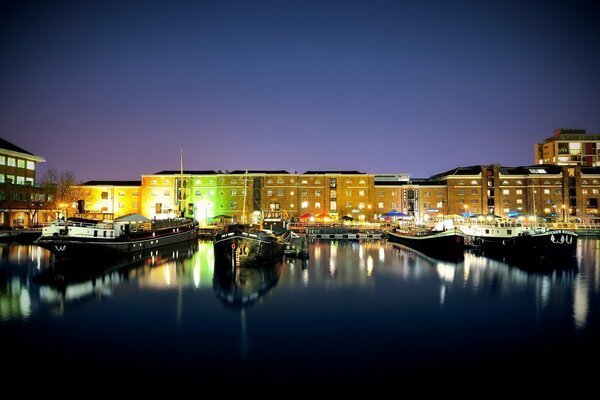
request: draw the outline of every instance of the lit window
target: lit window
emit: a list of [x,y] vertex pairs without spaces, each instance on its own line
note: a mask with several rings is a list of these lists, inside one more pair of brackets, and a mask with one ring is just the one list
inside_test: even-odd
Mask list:
[[273,184],[273,180],[272,179],[268,179],[267,182],[267,184]]
[[[157,193],[154,189],[151,193],[151,196],[157,196]],[[102,194],[103,196],[102,198],[104,199],[105,197],[104,198],[104,193]],[[107,196],[107,193],[106,194]]]
[[379,192],[378,193],[378,197],[383,197],[385,196],[385,192],[381,191]]
[[25,178],[22,176],[17,176],[16,179],[17,177],[16,183],[20,185],[23,185],[25,182]]
[[472,195],[476,195],[478,194],[478,190],[476,189],[472,189],[471,192]]
[[315,190],[315,196],[321,196],[321,190]]
[[277,192],[277,196],[279,197],[283,197],[284,195],[284,190],[278,190]]
[[471,185],[476,185],[479,183],[475,180],[472,180],[471,183]]
[[230,204],[230,209],[236,209],[237,207],[237,201],[231,201]]
[[119,191],[118,194],[120,196],[125,196],[125,192],[123,191]]
[[321,181],[318,179],[317,178],[314,182],[314,184],[321,184]]
[[509,185],[509,181],[505,180],[501,182],[503,183],[501,184],[505,185]]
[[237,184],[237,180],[235,179],[231,179],[230,182],[230,184]]
[[522,185],[523,184],[521,180],[517,180],[516,183],[518,185]]
[[397,209],[397,204],[396,202],[392,202],[391,204],[391,208],[393,209]]
[[383,202],[379,202],[378,204],[378,208],[381,209],[385,208],[384,207],[384,203]]
[[350,197],[351,195],[352,197],[352,191],[350,190],[346,190],[346,196]]
[[301,204],[301,208],[304,209],[308,208],[308,201],[303,201]]
[[164,196],[170,196],[170,192],[169,190],[165,190],[163,193]]
[[16,166],[16,162],[15,158],[11,157],[8,157],[7,160],[7,165],[10,166],[14,167]]
[[520,199],[516,199],[516,204],[523,204],[523,199],[519,198]]
[[17,162],[17,167],[20,168],[25,168],[25,160],[21,159],[18,159]]
[[0,165],[6,165],[6,157],[4,156],[0,156]]
[[209,190],[209,196],[214,196],[215,193],[214,190]]
[[280,179],[277,180],[277,184],[283,184],[284,182],[284,180],[280,178]]
[[543,192],[543,194],[550,194],[550,189],[544,189]]
[[348,208],[348,209],[352,208],[352,204],[351,202],[347,202],[346,204],[346,208]]
[[359,206],[358,204],[359,209],[364,209],[365,207],[365,203],[363,202],[359,202]]
[[269,197],[273,196],[273,190],[267,190],[267,196]]
[[230,195],[233,196],[237,196],[237,190],[233,189],[235,190],[231,190]]
[[508,189],[503,189],[502,192],[503,195],[510,195],[510,190]]
[[122,208],[121,209],[125,207],[124,203],[123,202],[119,202],[118,204],[118,208]]
[[516,192],[517,195],[521,195],[523,194],[523,190],[521,189],[517,189]]
[[308,196],[308,191],[306,190],[301,190],[301,196],[305,197]]
[[365,191],[363,190],[359,190],[359,195],[360,197],[364,197],[365,195]]
[[302,184],[306,185],[307,183],[308,185],[308,181],[306,180],[302,180],[301,183]]
[[321,207],[321,203],[319,202],[315,202],[315,208],[320,209]]
[[195,182],[196,186],[197,185],[201,184],[201,180],[200,179],[196,179]]
[[361,179],[359,182],[359,184],[360,184],[364,185],[365,183],[365,181]]

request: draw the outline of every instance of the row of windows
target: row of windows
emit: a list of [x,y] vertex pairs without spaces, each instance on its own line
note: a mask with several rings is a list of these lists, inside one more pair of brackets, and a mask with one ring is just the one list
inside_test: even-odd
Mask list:
[[[267,179],[266,184],[284,184],[286,180],[280,178],[275,181],[272,179]],[[229,184],[235,185],[236,183],[245,184],[243,177],[238,183],[238,179],[233,179],[229,180]],[[303,185],[308,185],[309,183],[308,179],[304,179],[299,182]],[[198,185],[202,184],[202,179],[195,179],[194,184]],[[322,183],[320,179],[316,179],[311,183],[317,185]],[[150,181],[152,185],[156,185],[159,182],[156,178]],[[336,187],[335,180],[332,178],[330,187]],[[209,184],[215,184],[215,179],[210,179],[206,182]],[[357,183],[361,185],[365,185],[366,181],[361,179]],[[169,184],[172,182],[168,178],[163,181],[164,184]],[[348,178],[345,182],[347,184],[353,184],[354,182]],[[225,184],[225,179],[220,177],[219,182],[221,184]],[[295,180],[293,178],[289,180],[289,184],[295,184]],[[249,183],[252,178],[248,178]]]
[[50,202],[54,200],[54,196],[50,194],[38,193],[17,192],[11,193],[0,192],[0,200],[8,200],[8,199],[18,201],[32,201],[37,203],[42,202],[46,202],[46,201]]
[[10,167],[25,168],[29,170],[35,170],[35,162],[22,159],[18,159],[13,157],[1,156],[0,157],[0,166],[4,166],[5,165]]
[[20,176],[10,175],[0,174],[0,183],[15,183],[21,185],[23,185],[27,183],[32,185],[33,183],[33,178]]

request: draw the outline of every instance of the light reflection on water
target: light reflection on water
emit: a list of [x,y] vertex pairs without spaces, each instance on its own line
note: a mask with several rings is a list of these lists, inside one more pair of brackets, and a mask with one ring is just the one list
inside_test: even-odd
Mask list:
[[[286,359],[286,354],[329,354],[331,359],[373,355],[372,363],[389,354],[409,360],[422,359],[419,348],[433,358],[435,354],[445,354],[449,358],[474,356],[498,349],[527,347],[542,342],[580,336],[597,338],[600,319],[600,239],[582,238],[579,245],[575,267],[542,269],[535,265],[515,265],[469,252],[460,260],[440,260],[385,241],[311,241],[309,260],[288,259],[273,269],[239,270],[215,270],[212,242],[202,241],[191,247],[166,248],[116,265],[110,265],[89,276],[80,273],[88,268],[85,262],[79,265],[75,280],[64,274],[59,280],[38,284],[31,278],[50,269],[53,260],[46,251],[34,246],[0,245],[0,327],[26,333],[37,339],[37,329],[75,329],[89,340],[102,343],[101,329],[108,324],[119,330],[119,339],[132,346],[140,346],[158,362],[176,362],[169,358],[172,353],[178,354],[177,362],[192,366],[199,359],[267,360],[271,358]],[[172,349],[164,354],[152,344],[169,342]],[[86,353],[86,342],[81,342],[77,351]],[[99,353],[115,354],[100,345]],[[138,341],[139,331],[144,331],[144,341]]]

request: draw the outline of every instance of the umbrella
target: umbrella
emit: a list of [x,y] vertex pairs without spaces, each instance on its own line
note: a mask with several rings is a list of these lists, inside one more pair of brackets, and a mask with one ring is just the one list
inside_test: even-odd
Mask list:
[[214,216],[213,215],[213,219],[218,219],[222,218],[224,219],[229,218],[233,218],[233,216],[222,214]]
[[392,210],[388,212],[381,215],[381,217],[387,218],[398,217],[403,217],[408,216],[408,215],[402,212],[396,210]]
[[321,213],[316,216],[316,219],[321,220],[331,220],[332,218],[332,216],[326,213]]
[[301,220],[307,220],[315,217],[313,216],[315,215],[308,213],[306,213],[302,215],[298,218]]

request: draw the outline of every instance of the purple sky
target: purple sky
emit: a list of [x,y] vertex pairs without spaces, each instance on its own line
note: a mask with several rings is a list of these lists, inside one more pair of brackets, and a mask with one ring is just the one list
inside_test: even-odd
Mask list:
[[600,134],[600,4],[596,1],[460,1],[190,1],[85,1],[5,1],[0,3],[0,137],[46,159],[39,173],[50,167],[72,171],[79,180],[133,179],[165,169],[178,169],[180,149],[184,152],[185,170],[278,169],[302,172],[309,170],[356,170],[373,173],[405,172],[414,177],[426,177],[459,166],[497,163],[508,166],[533,164],[533,146],[561,127],[581,128]]

